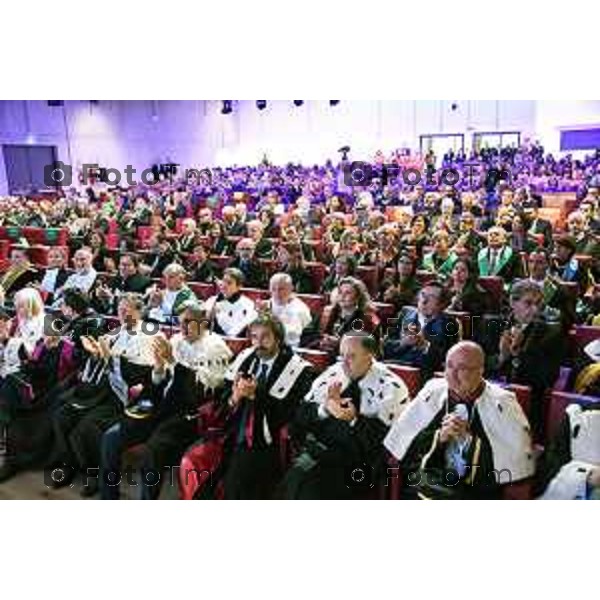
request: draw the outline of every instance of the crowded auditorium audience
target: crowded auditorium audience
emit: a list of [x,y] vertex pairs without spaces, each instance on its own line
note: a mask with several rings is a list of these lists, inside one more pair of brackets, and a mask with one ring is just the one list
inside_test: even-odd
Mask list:
[[[539,144],[528,142],[519,147],[486,148],[420,157],[398,153],[370,165],[369,177],[348,177],[354,163],[243,167],[213,168],[210,178],[163,178],[154,185],[114,187],[95,181],[46,197],[4,197],[0,206],[0,483],[27,469],[46,469],[55,489],[76,482],[82,496],[116,500],[131,486],[134,496],[150,500],[175,494],[182,498],[599,498],[600,415],[600,151],[580,159],[547,155]],[[421,168],[421,181],[402,178],[402,167]],[[137,468],[135,482],[119,477],[132,463]],[[166,487],[166,470],[179,469]],[[453,182],[441,176],[443,170],[458,175]],[[398,166],[393,177],[385,164]]]

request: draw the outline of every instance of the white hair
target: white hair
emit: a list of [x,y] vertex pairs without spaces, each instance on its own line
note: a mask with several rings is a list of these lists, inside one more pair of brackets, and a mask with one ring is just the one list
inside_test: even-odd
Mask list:
[[293,289],[293,281],[291,277],[288,273],[276,273],[270,278],[269,287],[270,288],[277,283],[284,284]]
[[27,318],[37,317],[44,314],[44,304],[41,295],[37,289],[30,287],[26,287],[16,292],[14,296],[14,305],[16,309],[21,305],[26,308]]

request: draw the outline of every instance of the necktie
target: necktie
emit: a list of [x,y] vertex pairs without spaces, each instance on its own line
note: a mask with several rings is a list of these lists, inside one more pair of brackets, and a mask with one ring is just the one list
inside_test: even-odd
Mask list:
[[350,398],[355,407],[358,415],[360,411],[361,395],[361,391],[359,385],[359,380],[351,380],[349,384],[342,394],[341,393],[342,398]]
[[237,441],[239,445],[243,445],[245,440],[248,448],[252,447],[253,443],[255,404],[260,396],[266,391],[266,387],[268,368],[268,364],[261,362],[257,378],[256,394],[254,400],[245,400],[242,409]]
[[492,250],[491,253],[489,267],[489,273],[490,275],[494,275],[496,266],[497,259],[497,255],[498,251],[496,250]]

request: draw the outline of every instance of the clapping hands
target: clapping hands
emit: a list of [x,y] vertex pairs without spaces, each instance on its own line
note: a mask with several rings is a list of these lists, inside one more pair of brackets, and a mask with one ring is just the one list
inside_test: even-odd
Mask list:
[[357,416],[356,407],[350,398],[341,398],[341,392],[342,386],[341,382],[335,382],[329,386],[325,407],[328,413],[335,418],[343,421],[350,422],[354,420]]

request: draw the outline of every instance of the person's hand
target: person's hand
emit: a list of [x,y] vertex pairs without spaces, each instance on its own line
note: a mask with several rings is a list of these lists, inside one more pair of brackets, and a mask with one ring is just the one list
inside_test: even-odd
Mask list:
[[232,402],[234,406],[238,405],[242,399],[254,400],[255,396],[257,384],[255,377],[240,375],[237,376],[233,387]]
[[156,365],[158,368],[163,369],[166,364],[172,364],[174,360],[171,344],[164,337],[158,337],[152,341],[152,348]]
[[422,349],[426,346],[427,342],[423,331],[422,330],[413,336],[412,336],[414,340],[413,343],[416,348],[421,349]]
[[144,276],[148,276],[152,273],[152,268],[148,265],[144,264],[140,264],[138,267],[138,271],[140,275]]
[[513,329],[511,336],[512,338],[511,348],[510,349],[512,354],[515,355],[519,353],[524,339],[524,335],[522,329]]
[[342,398],[339,404],[339,408],[338,419],[348,422],[352,422],[357,416],[357,412],[356,408],[354,404],[350,398]]
[[440,443],[446,443],[452,440],[459,439],[465,436],[468,431],[468,423],[454,414],[448,414],[443,418],[440,433]]
[[97,342],[94,339],[87,336],[81,336],[81,342],[83,347],[85,351],[94,356],[100,356],[100,349]]
[[105,359],[109,358],[111,354],[109,344],[108,346],[108,341],[106,337],[101,337],[98,341],[98,345],[100,356]]
[[149,298],[149,303],[152,308],[157,308],[161,305],[163,298],[163,292],[155,287],[150,291]]
[[2,320],[1,322],[0,320],[0,342],[2,343],[9,339],[10,335],[9,334],[9,321]]
[[596,466],[597,467],[592,468],[588,474],[587,480],[589,485],[594,488],[600,488],[600,467]]
[[58,346],[60,341],[60,336],[45,336],[44,339],[44,344],[48,349],[52,349]]
[[512,351],[513,343],[513,339],[512,335],[509,331],[505,331],[501,336],[499,345],[499,349],[501,357],[505,359],[511,355]]
[[327,395],[327,401],[333,401],[339,404],[341,400],[341,394],[342,384],[340,381],[336,381],[328,386]]

